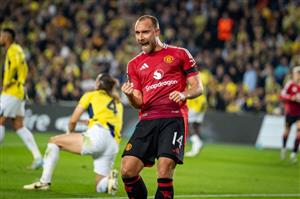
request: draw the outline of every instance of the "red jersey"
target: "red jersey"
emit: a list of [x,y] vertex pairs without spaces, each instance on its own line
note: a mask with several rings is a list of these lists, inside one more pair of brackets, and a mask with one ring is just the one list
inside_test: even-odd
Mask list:
[[[296,102],[291,100],[291,98],[300,94],[300,85],[293,81],[288,81],[281,92],[280,98],[285,104],[285,114],[288,115],[296,116],[300,116],[300,103]],[[299,99],[300,99],[300,97],[299,95]]]
[[142,92],[143,101],[139,115],[141,120],[145,120],[161,118],[178,117],[183,117],[187,116],[187,107],[185,102],[177,103],[169,99],[169,94],[174,91],[183,92],[187,86],[187,77],[193,76],[198,74],[196,63],[192,56],[186,49],[167,45],[164,44],[163,48],[161,50],[153,52],[149,54],[142,52],[128,63],[127,69],[130,80],[133,84],[134,89],[136,89]]

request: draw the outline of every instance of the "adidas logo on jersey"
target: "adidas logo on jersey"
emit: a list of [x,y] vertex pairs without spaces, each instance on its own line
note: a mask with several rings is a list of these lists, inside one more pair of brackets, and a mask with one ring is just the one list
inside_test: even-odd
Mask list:
[[140,71],[145,69],[149,68],[149,65],[148,65],[145,63],[141,66]]

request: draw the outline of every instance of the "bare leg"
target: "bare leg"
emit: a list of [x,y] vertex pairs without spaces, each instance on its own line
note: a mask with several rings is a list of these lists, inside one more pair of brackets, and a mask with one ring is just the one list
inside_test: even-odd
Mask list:
[[297,160],[297,155],[299,147],[300,139],[300,121],[298,120],[296,124],[297,126],[297,131],[296,138],[295,138],[293,150],[291,154],[290,153],[290,158],[293,163],[295,163],[299,160]]
[[139,174],[144,167],[144,165],[142,161],[136,157],[132,156],[125,156],[122,158],[121,167],[122,179],[124,183],[125,187],[125,189],[129,198],[133,198],[146,199],[147,197],[147,189],[143,181],[143,180]]
[[196,156],[199,152],[203,144],[201,139],[200,138],[200,129],[201,123],[197,122],[193,122],[191,126],[192,126],[191,136],[190,137],[192,145],[192,149],[185,154],[186,157],[192,157]]
[[176,165],[176,163],[172,159],[164,157],[160,157],[158,161],[157,170],[158,180],[157,178],[158,187],[156,192],[155,199],[174,198],[173,179],[172,179]]
[[46,183],[50,183],[52,179],[52,175],[57,162],[59,158],[59,151],[60,149],[74,153],[79,154],[81,153],[83,138],[81,134],[73,133],[69,134],[64,134],[52,137],[49,142],[45,153],[44,160],[44,164],[42,176],[40,180],[41,182]]
[[284,160],[286,157],[286,145],[288,138],[290,130],[290,126],[292,125],[286,122],[285,125],[285,126],[282,139],[282,147],[280,155],[281,160]]
[[49,143],[55,144],[61,149],[65,151],[71,152],[73,153],[80,154],[83,144],[83,137],[81,134],[77,133],[71,133],[69,134],[62,134],[57,136],[51,137]]

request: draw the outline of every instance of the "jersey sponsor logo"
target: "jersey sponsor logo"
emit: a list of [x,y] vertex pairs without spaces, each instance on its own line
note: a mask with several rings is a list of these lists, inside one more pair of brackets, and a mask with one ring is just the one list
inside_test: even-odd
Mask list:
[[130,151],[132,148],[132,144],[128,143],[125,149],[126,151]]
[[179,82],[176,80],[167,80],[169,81],[165,81],[150,85],[151,86],[146,86],[146,90],[147,92],[154,89],[164,86],[169,86],[177,84]]
[[168,55],[163,58],[165,59],[163,59],[165,63],[169,64],[173,62],[174,58],[173,56],[169,55]]
[[159,80],[163,78],[164,74],[165,73],[161,70],[159,69],[155,71],[153,75],[154,79]]
[[140,67],[140,71],[144,70],[150,67],[149,66],[147,63],[142,63],[144,64]]

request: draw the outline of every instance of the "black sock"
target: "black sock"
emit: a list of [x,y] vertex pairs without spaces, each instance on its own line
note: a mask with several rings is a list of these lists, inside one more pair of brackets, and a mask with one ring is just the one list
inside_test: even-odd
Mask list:
[[283,148],[286,148],[287,138],[289,137],[285,136],[283,138]]
[[122,178],[123,181],[125,186],[125,191],[126,191],[129,198],[132,199],[147,199],[147,189],[141,176],[134,176],[136,177],[126,178]]
[[293,152],[297,153],[298,151],[300,140],[300,138],[298,137],[297,137],[294,143],[294,145]]
[[155,199],[173,199],[174,197],[173,180],[169,178],[160,178],[157,180],[158,186],[155,197]]

